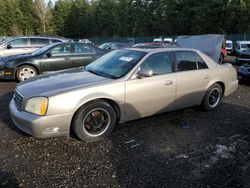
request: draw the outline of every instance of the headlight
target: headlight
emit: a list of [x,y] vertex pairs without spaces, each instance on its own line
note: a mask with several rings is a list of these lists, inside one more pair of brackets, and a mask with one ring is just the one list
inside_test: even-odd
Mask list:
[[26,104],[25,107],[25,111],[38,115],[43,116],[46,114],[48,105],[48,98],[44,97],[35,97],[30,99],[29,99]]

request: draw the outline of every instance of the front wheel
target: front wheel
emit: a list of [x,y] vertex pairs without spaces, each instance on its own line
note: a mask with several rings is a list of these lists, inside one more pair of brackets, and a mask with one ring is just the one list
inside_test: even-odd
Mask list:
[[113,108],[110,104],[105,101],[101,100],[96,100],[96,101],[88,103],[79,109],[76,114],[73,121],[73,130],[77,137],[84,141],[89,142],[99,141],[99,140],[103,139],[109,135],[113,129],[116,122],[116,116],[115,112]]
[[23,65],[25,66],[22,66],[17,69],[16,76],[17,80],[20,82],[24,81],[28,79],[37,75],[37,72],[35,68],[31,66],[27,65]]
[[221,86],[218,84],[212,84],[214,85],[210,86],[205,95],[203,102],[203,106],[206,111],[211,111],[215,110],[218,106],[220,102],[223,95],[223,92]]

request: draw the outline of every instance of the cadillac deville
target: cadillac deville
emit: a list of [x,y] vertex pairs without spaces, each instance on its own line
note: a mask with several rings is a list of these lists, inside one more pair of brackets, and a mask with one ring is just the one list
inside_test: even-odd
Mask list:
[[177,48],[166,48],[164,49],[126,49],[113,51],[101,57],[85,67],[72,69],[55,73],[37,76],[30,79],[19,84],[16,88],[14,96],[10,103],[10,111],[13,122],[21,130],[37,138],[45,138],[59,136],[69,136],[72,130],[81,140],[88,142],[98,141],[108,136],[116,124],[144,117],[188,107],[200,105],[207,111],[215,110],[218,106],[222,98],[229,95],[235,91],[238,85],[236,70],[229,64],[220,65],[206,55],[199,51],[191,49]]

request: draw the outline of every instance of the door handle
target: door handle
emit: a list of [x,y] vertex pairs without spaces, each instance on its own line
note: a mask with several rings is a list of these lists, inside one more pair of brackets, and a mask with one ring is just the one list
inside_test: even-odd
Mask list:
[[173,83],[173,81],[172,80],[168,80],[164,82],[164,85],[172,85]]
[[68,57],[63,58],[66,60],[70,60],[70,58]]
[[208,79],[209,77],[209,75],[206,75],[202,78],[204,79]]

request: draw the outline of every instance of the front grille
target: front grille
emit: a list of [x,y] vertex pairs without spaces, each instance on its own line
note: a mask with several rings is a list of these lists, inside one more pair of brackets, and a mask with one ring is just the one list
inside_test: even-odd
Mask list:
[[21,108],[24,96],[23,98],[23,96],[19,91],[15,91],[14,98],[15,104],[18,110],[21,110]]
[[244,54],[240,54],[240,58],[243,58],[250,59],[250,55]]

